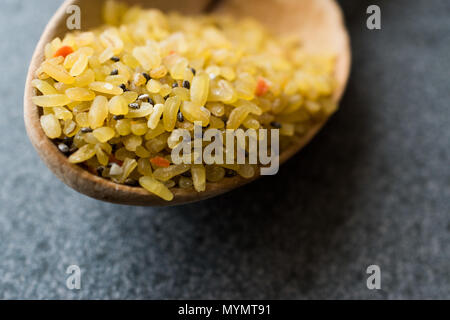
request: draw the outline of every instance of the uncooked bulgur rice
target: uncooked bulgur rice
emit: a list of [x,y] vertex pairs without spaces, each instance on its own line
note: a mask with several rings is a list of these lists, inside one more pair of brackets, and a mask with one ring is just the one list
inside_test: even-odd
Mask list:
[[107,0],[103,13],[105,25],[89,32],[72,32],[47,44],[45,48],[45,60],[38,70],[32,84],[37,90],[32,102],[42,107],[41,124],[44,132],[68,158],[71,163],[78,164],[95,174],[118,183],[143,188],[168,201],[173,199],[171,188],[194,188],[198,193],[206,190],[209,182],[218,182],[236,175],[251,179],[256,173],[257,166],[248,164],[208,165],[172,164],[171,151],[177,144],[171,137],[178,129],[194,130],[194,121],[202,122],[203,129],[280,129],[281,148],[289,146],[294,137],[306,134],[311,126],[332,114],[337,109],[331,98],[334,87],[334,58],[331,54],[315,55],[306,53],[296,38],[276,36],[255,21],[248,19],[237,20],[229,17],[207,15],[199,16],[185,16],[175,13],[165,14],[155,9],[146,10]]

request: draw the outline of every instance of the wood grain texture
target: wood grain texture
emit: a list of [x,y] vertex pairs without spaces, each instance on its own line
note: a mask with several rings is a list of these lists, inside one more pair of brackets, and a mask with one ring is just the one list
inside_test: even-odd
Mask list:
[[[82,12],[82,29],[87,30],[100,24],[100,13],[102,1],[78,0],[67,0],[55,14],[48,24],[37,46],[30,64],[25,88],[24,105],[24,116],[27,133],[33,145],[44,162],[56,176],[69,186],[79,192],[96,199],[120,204],[150,206],[169,206],[199,201],[219,195],[244,185],[258,178],[244,179],[240,177],[228,178],[219,183],[207,183],[207,191],[200,193],[190,190],[176,188],[172,190],[175,196],[173,201],[167,202],[149,193],[141,188],[134,188],[114,183],[96,176],[76,165],[69,163],[67,159],[45,135],[39,121],[40,109],[32,103],[31,99],[36,93],[31,84],[36,70],[44,60],[44,45],[57,36],[63,36],[66,32],[66,9],[68,5],[75,4],[80,5]],[[337,54],[337,62],[335,75],[338,85],[334,95],[335,101],[339,101],[344,91],[349,76],[351,61],[351,54],[349,38],[344,22],[341,10],[334,0],[229,0],[221,2],[217,9],[218,13],[236,16],[252,16],[276,32],[295,34],[299,36],[308,50],[332,52]],[[145,7],[149,5],[164,10],[175,10],[190,14],[201,13],[210,1],[204,0],[177,1],[173,0],[125,0],[131,4],[140,4]],[[300,138],[280,155],[280,164],[282,164],[305,146],[313,138],[326,122],[316,124],[305,136]]]

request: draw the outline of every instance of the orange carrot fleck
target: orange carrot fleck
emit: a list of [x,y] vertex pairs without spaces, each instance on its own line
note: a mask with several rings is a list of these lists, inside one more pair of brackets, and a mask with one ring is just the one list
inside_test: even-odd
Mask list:
[[257,86],[255,93],[258,96],[262,96],[266,94],[269,90],[270,89],[270,85],[267,80],[261,77],[258,79]]
[[54,57],[56,57],[61,56],[65,58],[70,54],[74,52],[73,48],[69,46],[62,46],[62,47],[58,49],[54,55]]
[[170,163],[167,159],[160,157],[155,157],[151,159],[150,162],[155,165],[162,168],[166,168],[170,167]]
[[118,160],[114,155],[110,155],[109,160],[111,163],[115,163],[120,166],[124,165],[123,164],[123,161]]

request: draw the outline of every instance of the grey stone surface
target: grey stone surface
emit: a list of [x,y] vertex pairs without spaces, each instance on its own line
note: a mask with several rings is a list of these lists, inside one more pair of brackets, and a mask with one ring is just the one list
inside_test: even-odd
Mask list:
[[[2,98],[0,124],[0,299],[72,299],[223,298],[350,299],[450,298],[449,200],[450,196],[450,89],[450,2],[445,0],[376,1],[382,8],[382,30],[370,32],[365,27],[367,1],[343,1],[353,42],[354,62],[352,77],[340,111],[309,146],[285,165],[277,176],[265,178],[239,190],[217,198],[187,206],[160,209],[128,207],[102,203],[82,196],[59,182],[40,161],[26,138],[22,117],[22,94],[28,62],[42,29],[60,1],[0,0],[0,23],[0,90]],[[65,287],[66,269],[72,263],[82,268],[82,290],[73,293]],[[382,291],[371,291],[366,288],[366,266],[379,264],[382,271]]]

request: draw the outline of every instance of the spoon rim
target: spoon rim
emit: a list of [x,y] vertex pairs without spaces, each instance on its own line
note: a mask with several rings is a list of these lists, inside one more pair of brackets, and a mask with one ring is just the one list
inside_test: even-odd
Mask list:
[[[57,27],[65,15],[65,11],[68,5],[73,4],[76,0],[66,0],[55,13],[48,23],[42,34],[33,54],[26,79],[24,99],[24,113],[25,127],[30,140],[40,157],[49,169],[61,180],[76,191],[95,199],[118,204],[145,206],[172,206],[196,202],[217,196],[245,185],[260,178],[259,169],[253,178],[248,179],[237,176],[230,178],[225,178],[221,181],[216,183],[207,182],[207,187],[205,192],[198,193],[192,188],[187,189],[171,188],[175,198],[168,202],[147,191],[141,187],[133,187],[116,183],[93,174],[80,166],[69,162],[67,157],[60,152],[55,144],[45,134],[40,124],[40,108],[33,104],[31,98],[36,95],[36,89],[30,84],[35,77],[35,72],[44,59],[44,46],[55,37]],[[351,59],[350,38],[345,23],[341,7],[333,0],[327,0],[334,4],[339,19],[338,23],[343,37],[346,54],[340,57],[344,66],[341,82],[333,96],[334,102],[339,102],[344,94],[347,85],[351,67]],[[304,136],[296,137],[298,141],[293,143],[280,154],[279,161],[280,166],[307,145],[322,128],[332,116],[330,116],[312,126]]]

